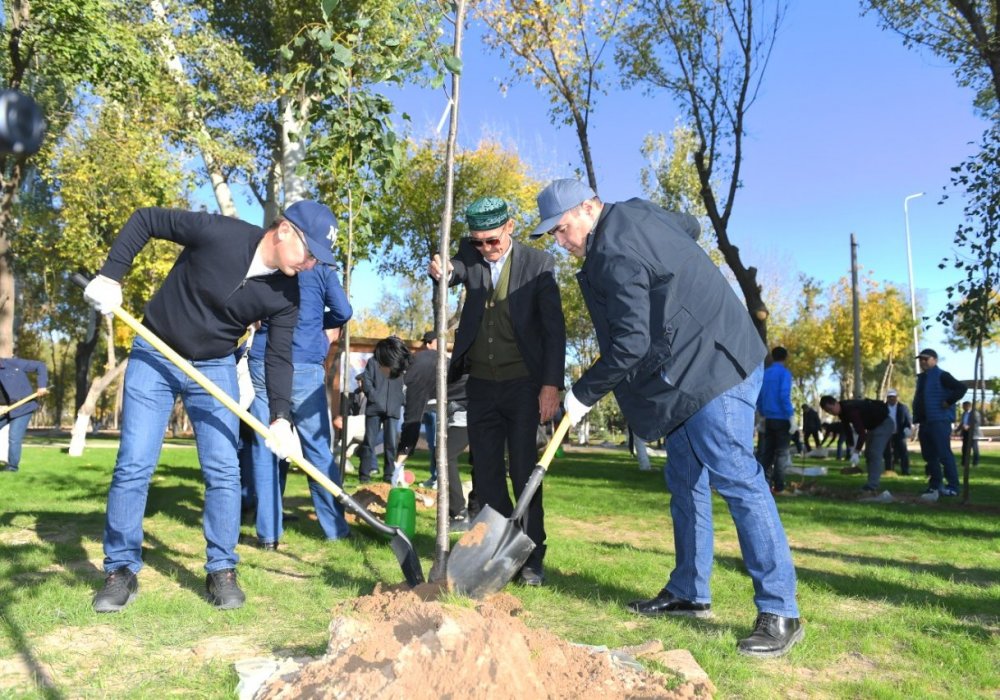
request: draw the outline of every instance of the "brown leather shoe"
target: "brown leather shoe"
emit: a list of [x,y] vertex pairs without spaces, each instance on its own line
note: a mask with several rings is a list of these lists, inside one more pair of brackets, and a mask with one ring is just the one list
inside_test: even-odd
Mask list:
[[711,605],[707,603],[698,603],[676,597],[664,588],[656,597],[648,600],[640,600],[629,602],[626,606],[629,611],[642,615],[654,617],[663,615],[688,616],[703,618],[711,617]]
[[804,638],[804,630],[798,618],[783,617],[769,613],[760,613],[757,617],[753,631],[749,637],[739,640],[737,647],[739,653],[750,656],[761,657],[777,657],[787,654],[795,644]]

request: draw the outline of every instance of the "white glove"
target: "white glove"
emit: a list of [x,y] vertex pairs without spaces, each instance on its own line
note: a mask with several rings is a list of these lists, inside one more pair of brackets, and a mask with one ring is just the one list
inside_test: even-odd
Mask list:
[[86,301],[104,315],[109,315],[122,304],[122,291],[119,283],[102,275],[98,275],[88,283],[84,290],[84,297]]
[[396,462],[394,465],[391,477],[391,485],[395,487],[405,486],[404,473],[404,464],[400,462]]
[[572,389],[565,394],[564,401],[566,412],[569,417],[571,427],[578,425],[591,409],[591,406],[586,406],[579,401],[575,396]]
[[270,425],[270,436],[265,443],[267,448],[271,450],[279,459],[286,459],[291,456],[301,454],[301,450],[297,438],[292,431],[291,424],[287,419],[280,418]]
[[910,427],[905,427],[902,432],[904,438],[909,439],[912,434],[912,428]]
[[855,467],[859,466],[860,460],[860,456],[857,450],[852,450],[850,458],[850,466]]

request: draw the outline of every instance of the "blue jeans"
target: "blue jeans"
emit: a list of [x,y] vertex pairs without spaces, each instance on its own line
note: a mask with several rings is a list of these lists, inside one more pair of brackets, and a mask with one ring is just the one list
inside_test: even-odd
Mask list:
[[22,450],[22,444],[33,412],[28,413],[11,419],[7,422],[9,426],[8,435],[9,444],[8,449],[7,462],[8,466],[15,469],[19,468],[20,461]]
[[437,414],[436,409],[424,411],[422,418],[422,424],[425,430],[425,437],[430,454],[430,480],[437,480],[436,445]]
[[[238,418],[144,340],[138,337],[134,341],[125,376],[121,441],[109,491],[104,539],[104,570],[109,573],[125,565],[134,573],[141,569],[142,524],[151,478],[157,464],[166,428],[176,397],[181,397],[195,433],[197,450],[205,484],[203,524],[208,572],[234,568],[239,560],[235,552],[239,531],[240,497],[240,476],[237,456]],[[234,356],[196,362],[191,363],[229,396],[238,396]]]
[[796,576],[785,534],[762,468],[753,456],[754,411],[763,373],[760,366],[741,383],[710,401],[667,437],[668,462],[665,468],[666,481],[671,493],[670,509],[673,520],[676,562],[666,587],[674,596],[700,603],[711,602],[709,582],[713,561],[713,536],[711,486],[725,500],[735,524],[745,566],[753,582],[755,603],[759,611],[786,617],[799,617],[795,596]]
[[[342,477],[331,449],[331,433],[324,379],[325,371],[322,365],[309,363],[294,364],[291,415],[306,460],[325,476],[338,485],[342,485]],[[254,462],[254,480],[257,493],[257,536],[263,542],[278,542],[283,532],[282,496],[283,486],[276,457],[265,447],[263,438],[255,435]],[[349,527],[344,517],[343,506],[333,498],[332,494],[310,477],[308,483],[318,521],[327,539],[339,539],[349,535]],[[260,402],[265,412],[267,408],[266,391],[263,386],[263,362],[251,362],[251,376],[255,389],[255,403]]]
[[928,486],[932,489],[942,489],[942,464],[944,468],[943,477],[949,487],[957,491],[959,487],[959,482],[956,462],[950,446],[951,428],[950,423],[946,421],[925,422],[919,428],[919,439],[922,455],[927,464],[929,476]]

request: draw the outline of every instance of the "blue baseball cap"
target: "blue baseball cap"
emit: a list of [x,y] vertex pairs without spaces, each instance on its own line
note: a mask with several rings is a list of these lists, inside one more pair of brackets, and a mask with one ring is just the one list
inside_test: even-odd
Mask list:
[[305,234],[305,238],[309,251],[319,262],[329,265],[335,265],[336,261],[332,252],[332,245],[336,238],[338,227],[336,219],[331,211],[327,206],[311,200],[301,200],[288,207],[284,212],[283,216],[297,228]]
[[540,237],[555,227],[565,212],[596,196],[594,192],[590,187],[575,179],[560,179],[552,181],[537,197],[537,203],[541,222],[530,235],[532,239]]

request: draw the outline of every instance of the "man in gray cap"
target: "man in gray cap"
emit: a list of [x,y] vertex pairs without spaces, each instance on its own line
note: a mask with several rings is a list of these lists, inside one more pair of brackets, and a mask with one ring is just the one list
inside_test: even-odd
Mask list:
[[[123,303],[120,282],[151,237],[171,241],[184,247],[162,285],[146,305],[142,323],[229,395],[238,396],[235,353],[249,325],[267,317],[270,329],[265,361],[271,425],[268,447],[283,459],[297,446],[289,421],[292,380],[291,346],[300,301],[297,274],[320,263],[333,264],[332,245],[337,226],[331,211],[324,205],[308,200],[294,203],[267,229],[225,216],[157,208],[139,209],[130,217],[115,240],[99,273],[85,288],[84,298],[102,314],[110,314]],[[240,525],[241,489],[237,447],[239,419],[140,336],[134,339],[125,376],[120,446],[109,491],[104,538],[105,584],[92,600],[95,612],[118,612],[133,600],[138,590],[137,574],[142,567],[143,521],[150,481],[156,467],[166,426],[178,395],[183,401],[194,430],[205,486],[203,526],[206,543],[207,598],[218,609],[240,608],[246,599],[236,580],[236,547]]]
[[712,487],[724,498],[734,519],[746,568],[753,581],[758,615],[752,634],[738,643],[739,652],[753,656],[781,656],[803,637],[795,595],[796,578],[786,537],[762,469],[753,455],[754,406],[761,386],[765,348],[745,309],[727,281],[696,242],[700,227],[694,216],[672,213],[641,199],[605,205],[588,186],[571,179],[555,180],[537,196],[541,222],[531,236],[552,233],[560,247],[585,260],[577,277],[598,338],[600,356],[565,395],[565,407],[572,423],[577,424],[601,397],[613,390],[628,424],[643,439],[666,437],[669,460],[665,473],[671,494],[676,564],[665,587],[652,599],[628,602],[628,610],[646,616],[671,615],[710,616],[709,582],[713,560]]
[[[475,459],[473,482],[478,499],[507,518],[513,511],[506,480],[505,452],[509,453],[509,473],[515,497],[519,497],[537,461],[536,435],[539,423],[550,421],[558,408],[565,367],[565,322],[551,254],[520,244],[512,238],[514,223],[505,200],[485,196],[473,202],[465,211],[470,233],[447,265],[449,285],[464,284],[467,294],[449,366],[449,382],[456,382],[467,371],[467,416],[470,447]],[[525,585],[542,586],[545,539],[541,487],[528,505],[526,533],[537,546],[521,570],[520,579]],[[429,264],[429,274],[437,281],[446,270],[437,254]]]

